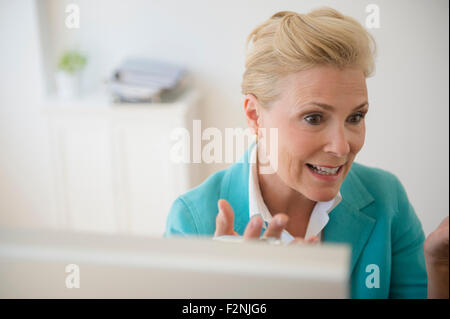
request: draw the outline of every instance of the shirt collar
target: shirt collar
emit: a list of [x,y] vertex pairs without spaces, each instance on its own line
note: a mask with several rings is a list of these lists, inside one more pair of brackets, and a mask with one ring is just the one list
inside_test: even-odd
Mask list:
[[[250,167],[249,172],[249,215],[250,219],[254,216],[258,215],[264,220],[264,227],[265,229],[273,218],[264,202],[259,185],[256,161],[256,156],[257,144],[252,149],[249,163]],[[324,202],[316,202],[313,210],[311,214],[306,233],[304,238],[308,238],[319,235],[328,222],[329,218],[328,214],[339,204],[342,199],[340,191],[332,200]],[[288,243],[295,238],[287,231],[283,230],[281,237],[282,242]]]

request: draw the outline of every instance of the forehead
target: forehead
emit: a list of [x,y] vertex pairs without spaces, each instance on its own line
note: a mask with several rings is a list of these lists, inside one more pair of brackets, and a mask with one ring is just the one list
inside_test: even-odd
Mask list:
[[361,70],[349,68],[341,69],[330,66],[319,66],[310,69],[290,74],[283,78],[280,82],[281,95],[282,99],[287,99],[291,101],[301,102],[306,102],[310,100],[334,103],[340,103],[341,101],[347,103],[358,103],[367,98],[367,91],[365,77]]

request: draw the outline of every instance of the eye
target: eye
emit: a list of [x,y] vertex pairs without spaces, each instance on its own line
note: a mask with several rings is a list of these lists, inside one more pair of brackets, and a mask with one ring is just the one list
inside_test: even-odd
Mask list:
[[307,116],[303,119],[309,124],[314,125],[318,125],[320,124],[322,119],[322,115],[320,114],[312,114]]
[[365,113],[363,112],[359,112],[349,117],[349,122],[353,124],[357,124],[360,123],[361,120],[365,117]]

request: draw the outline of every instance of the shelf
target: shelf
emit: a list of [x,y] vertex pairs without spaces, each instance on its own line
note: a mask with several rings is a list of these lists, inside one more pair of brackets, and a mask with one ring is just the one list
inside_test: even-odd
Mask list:
[[41,112],[45,115],[51,116],[56,115],[123,115],[130,114],[142,116],[151,115],[155,116],[155,113],[185,113],[189,107],[197,102],[199,95],[197,91],[193,89],[187,89],[174,95],[166,95],[162,97],[162,102],[158,103],[117,103],[113,102],[107,92],[98,92],[77,99],[69,100],[65,100],[61,99],[56,96],[50,96],[45,99],[41,107]]

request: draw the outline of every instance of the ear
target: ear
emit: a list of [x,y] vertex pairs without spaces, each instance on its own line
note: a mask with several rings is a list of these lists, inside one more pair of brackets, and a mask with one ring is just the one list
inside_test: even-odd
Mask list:
[[246,116],[247,122],[249,126],[252,130],[254,134],[257,134],[261,119],[260,116],[261,116],[258,101],[256,97],[252,94],[248,94],[245,96],[244,105],[245,114]]

